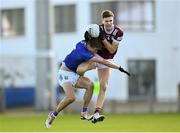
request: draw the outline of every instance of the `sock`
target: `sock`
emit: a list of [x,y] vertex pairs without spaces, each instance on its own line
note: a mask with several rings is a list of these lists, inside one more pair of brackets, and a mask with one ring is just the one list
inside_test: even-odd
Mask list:
[[96,107],[94,113],[98,113],[96,112],[100,113],[101,112],[101,108],[97,107],[97,109]]
[[58,112],[54,111],[51,113],[55,116],[59,115],[58,114]]
[[88,108],[83,108],[82,112],[87,112],[88,110]]

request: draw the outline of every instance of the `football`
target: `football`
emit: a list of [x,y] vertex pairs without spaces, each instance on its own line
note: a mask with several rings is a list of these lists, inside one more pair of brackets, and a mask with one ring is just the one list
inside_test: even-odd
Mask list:
[[87,27],[86,31],[88,31],[89,35],[92,37],[97,38],[98,37],[100,33],[100,29],[99,25],[95,24],[91,24]]

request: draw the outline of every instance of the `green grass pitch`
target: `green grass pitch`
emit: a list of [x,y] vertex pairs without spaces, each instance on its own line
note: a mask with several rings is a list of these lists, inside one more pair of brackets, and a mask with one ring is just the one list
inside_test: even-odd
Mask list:
[[46,129],[44,124],[46,117],[46,115],[42,114],[26,115],[22,114],[0,114],[0,132],[7,132],[5,131],[12,132],[180,132],[180,113],[167,113],[163,114],[111,114],[106,114],[106,116],[105,121],[94,124],[89,121],[81,120],[80,121],[79,114],[67,114],[59,115],[57,119],[54,122],[51,128],[52,129]]

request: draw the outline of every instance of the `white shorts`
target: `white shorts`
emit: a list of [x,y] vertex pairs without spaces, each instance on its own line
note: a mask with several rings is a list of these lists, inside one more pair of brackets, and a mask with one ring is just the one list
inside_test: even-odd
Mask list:
[[60,69],[58,72],[58,74],[57,79],[60,86],[63,86],[63,84],[68,82],[72,84],[74,87],[76,85],[78,78],[79,80],[80,75],[79,75],[76,73],[75,72],[62,70]]
[[[100,69],[109,68],[109,67],[103,64],[97,63],[96,64],[97,69]],[[113,59],[106,59],[107,61],[112,62],[113,62]],[[97,54],[94,56],[99,57],[101,57]]]

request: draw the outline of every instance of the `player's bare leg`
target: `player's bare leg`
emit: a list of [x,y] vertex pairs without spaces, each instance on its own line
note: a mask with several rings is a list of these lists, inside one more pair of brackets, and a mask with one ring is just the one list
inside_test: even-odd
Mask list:
[[86,91],[83,98],[84,99],[83,108],[82,113],[81,111],[80,118],[84,120],[86,120],[84,119],[88,120],[92,119],[92,115],[89,115],[88,111],[88,107],[92,97],[93,91],[93,82],[91,82],[88,78],[84,77],[81,76],[78,80],[77,84],[76,85],[77,88],[85,88],[86,90]]
[[108,87],[108,83],[110,75],[110,68],[104,68],[102,69],[98,69],[98,75],[100,83],[100,90],[96,103],[96,107],[94,112],[94,116],[92,122],[95,123],[99,121],[103,121],[105,117],[102,115],[100,115],[100,113],[102,109],[104,102],[105,97],[107,88]]
[[103,107],[105,96],[108,85],[110,74],[110,68],[105,68],[103,69],[98,69],[98,74],[100,85],[100,91],[97,99],[96,106],[97,107],[101,107],[99,108]]
[[57,106],[54,112],[51,112],[48,117],[45,123],[46,127],[49,128],[50,128],[54,120],[57,116],[59,112],[63,110],[65,108],[75,100],[75,96],[74,87],[73,88],[72,84],[68,83],[64,83],[66,84],[63,84],[63,88],[65,93],[65,96],[60,102]]
[[76,97],[75,95],[74,88],[71,84],[65,83],[63,86],[65,94],[65,96],[62,100],[57,106],[56,111],[59,112],[63,110],[65,108],[70,104],[75,101]]

